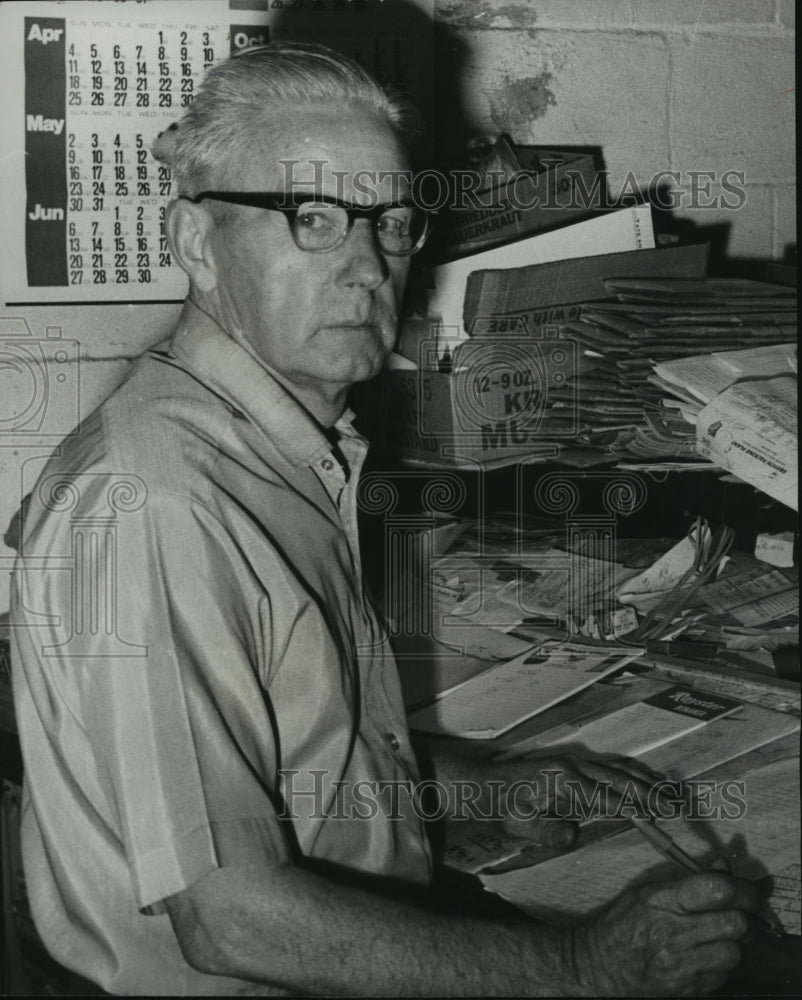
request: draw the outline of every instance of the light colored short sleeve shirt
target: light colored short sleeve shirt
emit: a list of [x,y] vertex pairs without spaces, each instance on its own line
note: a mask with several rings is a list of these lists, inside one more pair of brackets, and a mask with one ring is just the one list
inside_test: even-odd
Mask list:
[[114,993],[232,993],[247,985],[196,972],[183,960],[162,901],[223,866],[314,858],[357,871],[425,885],[432,869],[424,828],[412,811],[354,810],[353,788],[375,789],[377,782],[415,783],[418,775],[408,739],[395,663],[363,589],[356,529],[357,480],[366,445],[345,419],[326,435],[252,355],[188,302],[171,343],[144,355],[129,378],[49,463],[34,490],[12,589],[13,680],[25,767],[23,850],[28,891],[36,924],[54,958]]

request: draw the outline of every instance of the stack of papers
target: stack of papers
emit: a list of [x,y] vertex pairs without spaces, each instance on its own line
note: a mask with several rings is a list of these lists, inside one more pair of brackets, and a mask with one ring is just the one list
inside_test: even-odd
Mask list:
[[664,407],[674,407],[694,430],[693,445],[698,454],[796,510],[798,481],[797,468],[798,435],[797,428],[797,356],[795,344],[779,344],[744,350],[693,356],[655,365],[649,381],[672,398],[663,402]]
[[[618,538],[599,559],[596,545],[586,540],[567,545],[564,529],[552,522],[535,519],[515,525],[506,517],[468,521],[445,552],[432,560],[426,581],[431,601],[434,634],[445,646],[491,661],[506,661],[524,651],[509,641],[536,643],[572,632],[595,640],[639,643],[637,630],[651,610],[663,638],[679,641],[681,648],[651,649],[647,651],[711,662],[717,660],[765,673],[774,673],[773,651],[798,644],[798,572],[785,548],[793,548],[793,538],[761,536],[754,555],[733,549],[719,560],[716,575],[697,587],[692,574],[683,588],[682,579],[692,572],[697,549],[692,534],[678,541],[666,538]],[[686,597],[665,622],[658,606],[680,587]],[[572,580],[583,596],[584,617],[577,618]]]
[[467,336],[472,332],[464,327],[463,305],[468,281],[472,274],[490,269],[503,270],[607,253],[654,248],[654,235],[649,205],[624,209],[553,231],[499,246],[432,268],[431,273],[432,288],[429,293],[426,311],[427,317],[459,332],[459,336]]
[[[796,338],[796,296],[792,290],[759,282],[713,279],[690,281],[678,279],[612,279],[605,283],[619,301],[584,306],[578,319],[565,325],[560,335],[578,345],[582,360],[577,378],[563,387],[564,396],[573,384],[580,403],[579,439],[597,450],[598,461],[614,456],[627,462],[661,459],[700,464],[694,423],[702,407],[741,378],[744,372],[787,375],[795,371],[795,353],[783,344]],[[570,449],[565,449],[561,456],[570,461]]]
[[504,663],[494,665],[484,672],[440,694],[438,700],[409,716],[410,728],[423,732],[472,739],[492,739],[510,730],[523,721],[578,692],[629,663],[643,652],[640,648],[553,640]]
[[[618,539],[611,548],[609,560],[592,555],[593,547],[580,540],[571,551],[565,547],[565,526],[555,521],[528,521],[518,525],[503,516],[470,523],[446,553],[433,559],[427,582],[438,624],[437,632],[445,643],[463,627],[477,632],[491,630],[530,635],[529,629],[552,626],[564,628],[573,606],[571,583],[581,577],[582,591],[588,602],[609,607],[617,590],[673,545],[671,539]],[[612,628],[611,634],[626,634],[636,623],[627,628]],[[483,635],[480,640],[486,645],[491,638]]]
[[668,394],[676,396],[695,408],[697,416],[700,409],[733,384],[745,378],[762,379],[791,374],[797,375],[797,348],[795,342],[740,350],[699,355],[656,364],[648,380]]
[[[427,354],[437,370],[460,372],[468,364],[454,346],[469,337],[475,345],[494,340],[514,352],[516,340],[538,344],[543,356],[541,389],[530,404],[537,407],[533,454],[549,455],[566,464],[585,466],[601,463],[678,463],[682,467],[710,468],[710,460],[730,469],[732,460],[711,448],[709,455],[698,447],[695,422],[702,407],[717,400],[741,378],[795,375],[795,353],[785,346],[797,338],[796,290],[759,281],[673,277],[638,278],[608,277],[604,274],[640,273],[639,260],[659,274],[699,273],[698,247],[673,247],[601,254],[595,240],[583,247],[583,258],[559,260],[557,246],[606,226],[640,217],[620,212],[532,238],[469,257],[435,268],[428,300],[429,315],[411,341],[422,336],[430,343],[435,330],[449,347]],[[405,350],[409,359],[419,360],[417,346],[410,342]],[[526,263],[528,250],[547,263]]]

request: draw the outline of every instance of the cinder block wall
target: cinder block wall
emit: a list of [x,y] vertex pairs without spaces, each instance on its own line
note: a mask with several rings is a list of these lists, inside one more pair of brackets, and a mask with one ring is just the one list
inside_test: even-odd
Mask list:
[[[70,360],[56,373],[64,379],[58,385],[51,370],[47,399],[34,401],[44,404],[41,434],[28,440],[18,433],[10,444],[10,433],[4,433],[12,422],[0,428],[0,614],[8,608],[9,578],[14,552],[1,541],[22,497],[31,490],[60,435],[67,434],[74,429],[77,420],[93,411],[126,376],[132,360],[152,344],[164,339],[174,322],[180,306],[164,305],[79,306],[35,307],[4,311],[0,317],[0,336],[33,338],[32,350],[36,352],[38,339],[45,342],[54,335],[65,341]],[[0,404],[3,416],[25,413],[32,400],[32,384],[25,372],[6,365],[0,355]],[[45,357],[54,351],[45,349]]]
[[[438,146],[456,148],[467,135],[508,131],[520,142],[547,145],[593,145],[602,147],[614,191],[630,170],[645,187],[659,170],[678,170],[689,187],[689,171],[744,171],[747,200],[737,211],[685,208],[681,214],[703,226],[730,223],[729,255],[740,257],[778,258],[795,239],[794,0],[537,0],[510,4],[501,0],[436,0]],[[9,321],[26,321],[35,337],[44,337],[47,327],[60,326],[63,338],[79,341],[80,363],[69,372],[82,416],[92,410],[125,375],[131,358],[168,332],[177,309],[164,306],[29,309]],[[0,535],[53,448],[52,447],[0,447]],[[75,422],[75,401],[67,396],[49,401],[48,425],[66,434]],[[13,552],[0,543],[0,611],[8,607],[8,573]],[[4,372],[1,391],[17,392],[23,407],[28,386],[13,384]],[[3,413],[13,412],[13,403],[3,400]],[[719,194],[712,183],[707,201]]]
[[[780,257],[796,239],[795,181],[794,0],[535,0],[510,4],[503,0],[436,0],[439,141],[456,144],[466,128],[491,133],[506,130],[519,142],[543,145],[592,145],[602,147],[612,189],[618,191],[630,170],[645,189],[661,170],[679,171],[687,203],[675,214],[704,227],[730,223],[726,251],[730,257]],[[745,204],[735,209],[688,206],[693,171],[724,172],[730,170],[744,172]],[[708,204],[722,194],[731,203],[741,201],[700,176],[697,202]]]

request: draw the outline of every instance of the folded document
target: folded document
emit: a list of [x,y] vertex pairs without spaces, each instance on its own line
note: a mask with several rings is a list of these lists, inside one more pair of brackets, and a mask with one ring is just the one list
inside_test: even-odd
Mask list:
[[593,644],[574,641],[549,641],[511,660],[498,664],[443,693],[438,700],[409,716],[410,728],[429,733],[475,739],[488,739],[501,735],[520,723],[590,685],[630,662],[642,653],[640,647]]

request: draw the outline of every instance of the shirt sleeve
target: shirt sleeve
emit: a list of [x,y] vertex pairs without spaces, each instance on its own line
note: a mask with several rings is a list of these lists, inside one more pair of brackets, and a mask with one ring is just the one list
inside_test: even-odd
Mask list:
[[[97,787],[97,810],[108,815],[111,835],[121,840],[138,906],[147,912],[161,912],[160,901],[188,887],[218,867],[293,859],[291,831],[279,820],[274,782],[277,754],[276,737],[259,675],[266,676],[265,657],[269,655],[269,597],[250,573],[247,558],[215,515],[204,506],[170,494],[148,494],[138,508],[121,511],[105,522],[85,490],[79,516],[51,513],[42,520],[36,541],[38,551],[71,551],[72,572],[27,569],[21,576],[25,607],[59,608],[61,626],[37,631],[36,646],[49,697],[56,705],[53,739],[59,740],[58,717],[60,711],[78,717],[87,746],[61,749],[65,766],[79,773],[90,758],[95,772],[85,783],[88,796]],[[102,494],[100,482],[87,492]]]

